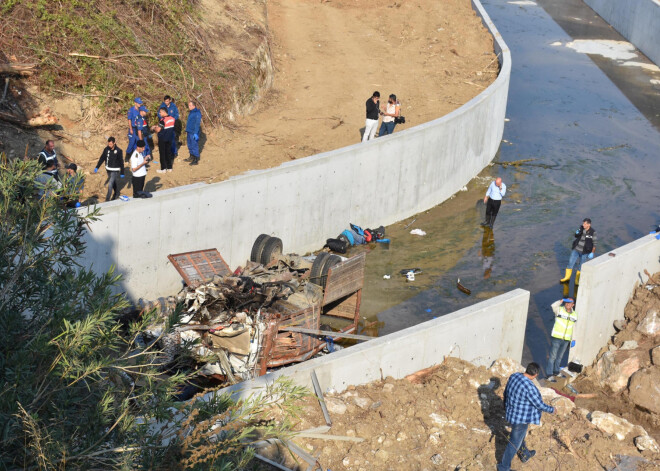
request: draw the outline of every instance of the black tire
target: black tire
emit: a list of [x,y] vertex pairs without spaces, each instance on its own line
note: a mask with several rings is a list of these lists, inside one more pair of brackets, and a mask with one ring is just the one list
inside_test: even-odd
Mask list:
[[260,263],[265,266],[269,264],[273,260],[278,258],[283,252],[283,245],[282,240],[276,237],[270,237],[265,243],[261,254],[261,258]]
[[342,261],[341,257],[334,255],[329,254],[325,259],[321,272],[320,283],[317,283],[324,288],[325,288],[327,281],[327,276],[330,269],[334,266],[338,264]]
[[260,234],[256,239],[251,250],[250,261],[259,263],[261,259],[261,255],[263,251],[265,245],[270,236],[266,234]]
[[312,265],[310,273],[310,282],[316,284],[320,286],[325,286],[322,283],[322,271],[325,264],[326,259],[331,255],[326,252],[320,252],[316,257]]

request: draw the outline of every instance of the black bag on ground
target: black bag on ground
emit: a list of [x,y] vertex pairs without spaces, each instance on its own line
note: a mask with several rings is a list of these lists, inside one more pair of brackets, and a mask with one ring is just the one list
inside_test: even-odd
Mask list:
[[336,239],[327,239],[325,246],[329,248],[333,252],[344,254],[347,252],[348,244],[345,240]]
[[394,118],[395,125],[396,124],[405,124],[406,120],[404,116],[398,116]]

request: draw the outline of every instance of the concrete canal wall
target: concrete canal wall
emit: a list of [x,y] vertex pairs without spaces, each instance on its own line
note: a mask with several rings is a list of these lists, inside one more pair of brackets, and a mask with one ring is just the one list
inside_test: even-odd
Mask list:
[[656,64],[660,66],[660,1],[656,0],[584,0],[590,7]]
[[652,274],[660,270],[660,241],[652,235],[648,235],[609,252],[615,254],[614,257],[604,254],[583,265],[576,307],[579,317],[574,329],[574,338],[576,345],[570,352],[570,359],[586,365],[591,364],[600,350],[614,333],[613,322],[618,319],[622,319],[624,309],[631,296],[636,285],[647,279],[644,270]]
[[220,391],[234,394],[236,398],[244,398],[281,376],[289,377],[297,384],[312,388],[310,372],[315,370],[322,389],[342,391],[349,385],[364,384],[390,376],[398,379],[425,368],[442,362],[446,356],[457,357],[479,365],[490,366],[494,360],[505,356],[521,362],[530,294],[527,290],[517,289],[512,291],[449,314],[388,335],[353,346],[327,356],[314,359],[226,388]]
[[122,288],[134,302],[139,298],[150,300],[177,292],[181,285],[181,278],[165,257],[170,254],[216,247],[232,268],[248,260],[253,241],[261,233],[276,235],[283,240],[285,251],[305,252],[321,247],[327,238],[336,236],[352,222],[365,226],[393,223],[441,203],[465,185],[493,159],[499,147],[503,131],[511,67],[509,50],[480,4],[475,0],[474,7],[493,36],[501,67],[500,75],[488,88],[466,104],[442,118],[371,141],[285,163],[276,168],[252,172],[215,184],[197,184],[156,192],[151,199],[126,202],[116,201],[101,205],[102,218],[91,225],[87,236],[88,249],[84,263],[102,273],[113,265],[124,278]]

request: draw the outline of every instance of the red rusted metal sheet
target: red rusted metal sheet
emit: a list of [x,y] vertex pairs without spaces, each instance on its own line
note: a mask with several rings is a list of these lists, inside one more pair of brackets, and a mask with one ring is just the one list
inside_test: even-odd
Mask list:
[[169,260],[183,278],[187,285],[194,288],[213,279],[214,275],[226,276],[232,274],[232,272],[227,264],[220,254],[217,249],[207,249],[197,251],[168,255]]
[[325,305],[362,289],[364,280],[366,254],[363,252],[356,256],[331,268],[328,272],[327,282],[325,288],[323,303]]

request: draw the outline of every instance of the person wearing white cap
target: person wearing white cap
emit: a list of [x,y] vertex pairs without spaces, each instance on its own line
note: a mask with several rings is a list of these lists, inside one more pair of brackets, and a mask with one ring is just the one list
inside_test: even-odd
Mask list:
[[546,371],[546,376],[558,375],[560,371],[560,364],[566,350],[571,342],[573,334],[573,326],[577,321],[578,315],[574,308],[574,298],[563,298],[561,304],[557,310],[551,336],[551,346]]

